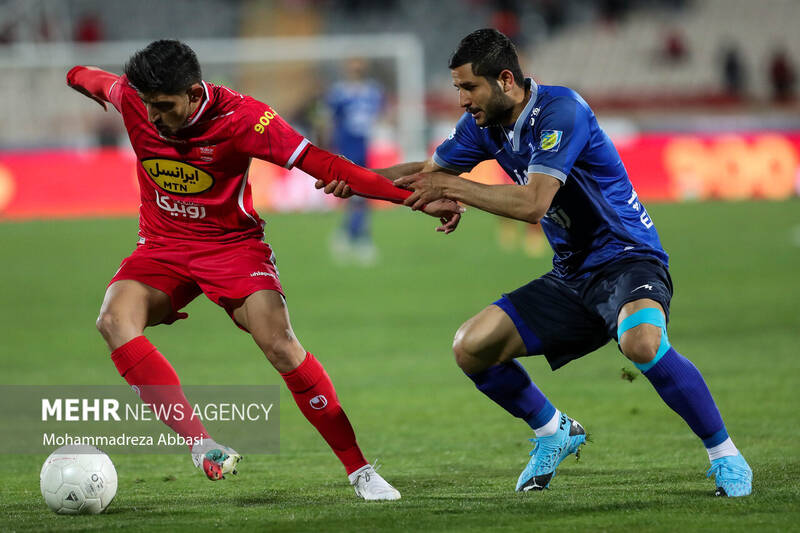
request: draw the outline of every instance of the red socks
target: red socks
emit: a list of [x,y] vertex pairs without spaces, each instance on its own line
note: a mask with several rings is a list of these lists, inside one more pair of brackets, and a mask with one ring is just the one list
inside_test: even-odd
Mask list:
[[[182,391],[179,379],[173,368],[163,355],[143,336],[139,336],[113,351],[111,357],[119,372],[131,386],[137,388],[142,401],[148,404],[158,412],[171,414],[159,418],[185,439],[208,438],[208,434],[200,420],[190,416],[192,409]],[[342,463],[348,475],[368,463],[357,445],[354,431],[338,400],[333,384],[323,367],[310,352],[296,370],[281,374],[302,413],[323,437]],[[184,416],[169,416],[174,413],[184,413]],[[174,406],[172,410],[167,411],[168,406]]]
[[333,384],[320,362],[309,352],[303,362],[293,371],[281,374],[302,413],[323,437],[343,464],[348,475],[368,463],[357,444],[354,431],[338,400]]
[[137,392],[144,403],[148,404],[159,415],[159,419],[165,423],[177,433],[186,439],[210,438],[200,419],[191,416],[192,409],[182,391],[179,379],[173,368],[164,356],[142,335],[129,341],[112,352],[111,357],[120,374]]

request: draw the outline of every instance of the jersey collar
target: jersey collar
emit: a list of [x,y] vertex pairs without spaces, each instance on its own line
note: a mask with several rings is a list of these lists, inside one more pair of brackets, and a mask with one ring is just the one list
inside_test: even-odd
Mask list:
[[522,135],[522,130],[525,125],[529,123],[529,118],[536,101],[538,92],[538,86],[532,78],[526,78],[525,83],[526,89],[530,88],[530,99],[520,114],[514,125],[514,133],[512,141],[512,147],[514,152],[519,152]]

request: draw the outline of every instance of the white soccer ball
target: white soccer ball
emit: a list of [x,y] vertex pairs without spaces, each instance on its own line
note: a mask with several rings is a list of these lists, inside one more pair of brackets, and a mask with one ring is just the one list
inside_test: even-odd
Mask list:
[[68,445],[57,449],[45,461],[40,474],[40,489],[46,503],[54,512],[61,514],[97,514],[103,512],[114,498],[117,488],[117,475],[114,465],[108,456],[96,447],[85,445]]

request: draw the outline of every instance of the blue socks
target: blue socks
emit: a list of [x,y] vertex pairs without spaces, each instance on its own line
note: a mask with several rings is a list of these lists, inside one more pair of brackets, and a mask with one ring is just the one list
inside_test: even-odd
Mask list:
[[363,239],[370,240],[369,223],[369,207],[365,198],[357,197],[353,197],[348,200],[348,203],[344,225],[349,239],[354,242]]
[[728,434],[718,409],[704,380],[698,369],[687,359],[670,347],[661,357],[646,365],[636,365],[649,380],[665,403],[683,418],[693,431],[703,442],[706,448],[715,447],[728,439]]
[[[658,360],[646,365],[637,365],[652,384],[665,403],[683,418],[693,431],[703,442],[706,448],[714,448],[727,441],[729,437],[720,413],[700,372],[692,363],[670,347]],[[542,428],[552,419],[556,409],[533,382],[520,363],[515,360],[493,366],[481,372],[467,375],[475,384],[478,389],[511,414],[526,421],[532,429]]]
[[493,366],[483,371],[473,374],[466,374],[473,381],[478,389],[511,414],[526,421],[532,429],[542,428],[552,419],[556,411],[554,407],[535,384],[531,380],[528,374],[518,361],[512,361]]

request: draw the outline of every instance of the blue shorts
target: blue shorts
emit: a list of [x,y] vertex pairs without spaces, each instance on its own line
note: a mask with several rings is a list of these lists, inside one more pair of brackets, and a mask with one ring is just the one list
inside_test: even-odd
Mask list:
[[580,280],[563,280],[551,272],[507,294],[495,303],[511,317],[528,349],[528,355],[544,354],[553,370],[596,350],[612,339],[617,340],[617,317],[622,306],[634,300],[648,298],[659,302],[669,320],[669,306],[673,292],[672,282],[668,270],[658,260],[639,259],[617,262],[606,266],[588,278]]

